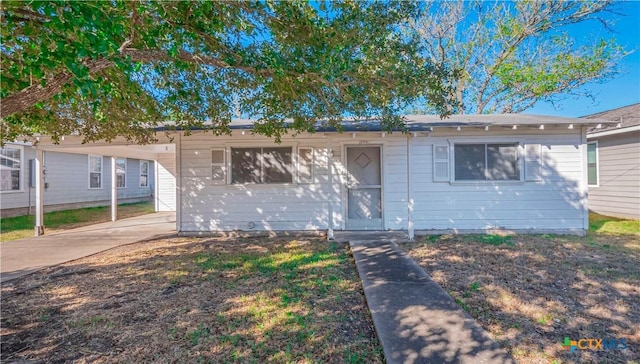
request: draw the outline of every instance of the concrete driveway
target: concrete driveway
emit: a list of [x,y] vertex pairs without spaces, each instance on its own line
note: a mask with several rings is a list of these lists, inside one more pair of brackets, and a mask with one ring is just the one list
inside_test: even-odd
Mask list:
[[175,212],[161,212],[110,222],[91,225],[54,234],[0,243],[0,283],[29,274],[42,268],[59,264],[87,256],[118,246],[175,234]]

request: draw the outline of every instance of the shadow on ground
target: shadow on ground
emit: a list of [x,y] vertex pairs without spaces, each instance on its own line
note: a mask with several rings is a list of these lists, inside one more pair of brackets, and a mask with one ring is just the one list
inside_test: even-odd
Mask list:
[[[613,235],[591,234],[586,237],[540,235],[518,236],[489,240],[480,236],[448,236],[426,237],[420,243],[408,243],[401,245],[427,272],[436,281],[500,343],[521,363],[547,362],[556,359],[572,362],[626,362],[640,359],[640,236],[632,235]],[[565,337],[575,340],[582,338],[607,338],[626,341],[627,349],[609,350],[577,350],[571,353],[561,347]]]

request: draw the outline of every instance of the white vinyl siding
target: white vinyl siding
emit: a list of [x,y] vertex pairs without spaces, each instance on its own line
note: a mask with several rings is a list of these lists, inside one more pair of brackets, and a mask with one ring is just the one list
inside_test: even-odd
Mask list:
[[[176,211],[176,177],[177,173],[176,168],[176,156],[171,153],[166,153],[158,156],[156,163],[157,178],[156,187],[156,211]],[[200,181],[206,178],[210,178],[208,174],[209,168],[205,168],[207,174],[202,176],[196,176]]]
[[[581,149],[574,147],[582,142],[579,132],[562,131],[556,136],[550,129],[540,133],[531,131],[531,135],[516,135],[522,144],[540,144],[539,166],[541,182],[533,182],[505,183],[505,181],[481,181],[477,183],[423,183],[433,180],[433,166],[432,145],[446,142],[449,136],[425,138],[414,138],[412,146],[413,156],[411,160],[411,171],[413,210],[413,222],[416,230],[482,230],[499,228],[510,229],[538,229],[579,231],[583,229],[586,200],[586,181],[582,181],[582,162]],[[465,142],[474,135],[463,135]],[[506,141],[507,137],[496,135]]]
[[[583,166],[581,131],[548,127],[544,130],[495,130],[489,139],[483,130],[465,132],[437,129],[428,135],[424,134],[415,137],[398,134],[384,136],[380,133],[332,134],[327,138],[320,135],[306,134],[283,138],[283,144],[295,145],[297,170],[294,174],[296,183],[280,184],[211,184],[211,144],[227,145],[227,159],[235,146],[254,145],[267,146],[274,142],[266,137],[250,135],[216,136],[202,134],[183,137],[181,141],[181,180],[182,215],[179,222],[181,232],[198,232],[238,230],[303,230],[346,229],[347,172],[344,162],[344,152],[348,146],[366,145],[382,147],[382,187],[383,229],[403,230],[408,228],[410,215],[416,230],[454,229],[461,231],[499,228],[512,229],[547,229],[561,231],[583,231],[586,200],[586,181],[582,182]],[[469,144],[513,144],[518,141],[518,181],[487,180],[458,183],[452,180],[453,147],[456,143]],[[312,182],[302,183],[310,177],[303,169],[305,162],[300,151],[313,148]],[[436,176],[435,162],[449,163],[449,183],[433,183],[439,179],[446,179],[446,175]],[[525,148],[528,144],[539,145],[539,154],[525,161]],[[530,167],[538,181],[525,181],[525,162],[533,162]],[[435,157],[436,146],[450,146],[447,153]]]
[[14,147],[7,147],[0,149],[0,191],[22,191],[22,169],[24,164],[23,161],[23,148],[19,145]]
[[102,156],[93,156],[89,155],[88,158],[88,167],[89,189],[101,189],[102,187],[103,164],[103,160]]
[[542,179],[541,169],[542,167],[540,151],[542,146],[539,144],[525,144],[525,181],[541,181]]
[[[384,229],[397,230],[406,230],[408,225],[407,194],[408,188],[407,143],[407,136],[391,137],[387,136],[383,139],[376,139],[372,140],[371,144],[381,143],[383,152],[382,165],[383,183],[382,187],[383,197],[383,207]],[[412,148],[412,153],[421,152]],[[419,159],[414,156],[413,159]]]
[[[328,220],[328,209],[334,209],[334,226],[341,224],[340,185],[337,177],[332,181],[337,189],[331,190],[329,182],[329,152],[325,146],[326,140],[313,138],[307,139],[298,137],[295,142],[306,147],[314,149],[314,162],[312,168],[314,182],[306,184],[293,183],[293,176],[297,176],[297,171],[293,170],[288,183],[238,183],[216,184],[211,181],[211,144],[226,145],[227,167],[233,164],[233,152],[250,148],[243,145],[262,145],[256,149],[286,148],[286,151],[292,152],[298,149],[291,140],[288,141],[291,146],[281,147],[273,143],[273,139],[257,136],[249,136],[245,138],[227,137],[217,137],[209,135],[194,135],[181,138],[181,161],[180,165],[182,213],[180,219],[180,231],[191,232],[238,230],[311,230],[326,229],[330,224]],[[228,183],[232,181],[233,170],[227,169]]]

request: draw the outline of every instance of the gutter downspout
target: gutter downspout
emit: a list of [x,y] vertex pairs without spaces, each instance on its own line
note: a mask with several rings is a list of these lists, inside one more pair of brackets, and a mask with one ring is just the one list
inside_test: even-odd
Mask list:
[[412,198],[412,194],[411,167],[411,149],[412,135],[407,135],[407,222],[408,236],[411,241],[415,240],[414,239],[414,226],[412,214],[414,207],[414,202]]
[[581,133],[581,167],[582,175],[581,182],[582,198],[581,205],[582,203],[583,226],[584,234],[586,234],[589,228],[589,220],[588,197],[589,193],[588,188],[588,170],[587,166],[588,156],[587,140],[586,131],[587,127],[583,125],[580,129]]
[[44,179],[43,174],[43,165],[44,153],[42,149],[38,148],[36,149],[35,168],[34,166],[35,179],[35,221],[34,234],[36,237],[39,236],[44,235],[45,231],[44,223],[43,208]]
[[334,186],[333,183],[333,151],[331,142],[329,142],[327,146],[327,158],[329,174],[328,177],[329,188],[330,188],[329,192],[328,215],[328,223],[327,240],[334,240],[333,209]]
[[175,141],[175,145],[176,151],[175,150],[176,166],[175,164],[176,172],[175,182],[176,194],[176,202],[175,200],[176,208],[176,230],[179,234],[181,232],[182,200],[182,189],[181,156],[181,132],[178,131],[176,137]]

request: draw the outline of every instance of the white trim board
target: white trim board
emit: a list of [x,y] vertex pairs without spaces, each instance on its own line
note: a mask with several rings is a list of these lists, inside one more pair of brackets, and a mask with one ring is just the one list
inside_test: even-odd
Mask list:
[[606,136],[619,134],[636,131],[640,131],[640,125],[636,125],[636,126],[614,129],[615,130],[606,130],[598,132],[595,132],[587,134],[587,139],[589,139]]

